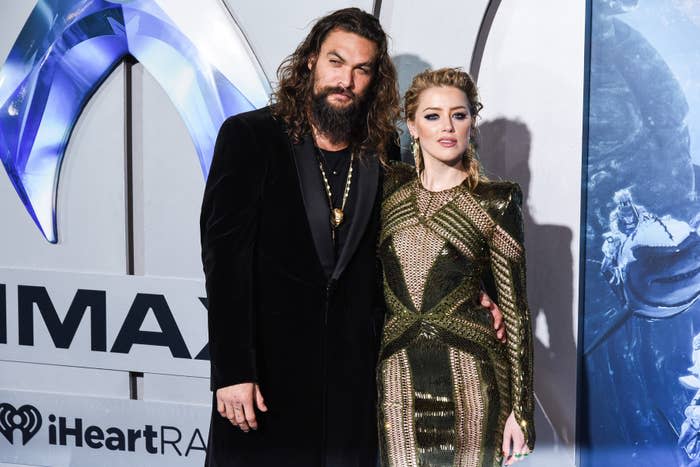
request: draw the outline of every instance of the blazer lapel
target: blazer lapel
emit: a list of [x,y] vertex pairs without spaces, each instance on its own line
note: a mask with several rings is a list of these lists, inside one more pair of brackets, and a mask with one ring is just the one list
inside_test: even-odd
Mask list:
[[357,167],[357,192],[358,196],[355,211],[345,243],[337,261],[331,277],[337,280],[348,264],[354,253],[365,231],[368,221],[373,210],[378,185],[379,173],[379,166],[378,161],[374,158],[367,158],[367,160],[359,163]]
[[318,257],[326,276],[330,276],[333,270],[335,255],[332,239],[330,221],[328,217],[328,203],[314,152],[315,148],[311,137],[306,135],[301,144],[293,146],[293,153],[308,223],[313,239]]

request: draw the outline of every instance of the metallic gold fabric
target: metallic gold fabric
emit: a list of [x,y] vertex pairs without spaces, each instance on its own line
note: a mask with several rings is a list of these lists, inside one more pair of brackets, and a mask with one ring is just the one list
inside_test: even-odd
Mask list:
[[386,452],[387,456],[396,460],[397,465],[411,467],[418,466],[415,453],[415,430],[412,422],[413,416],[413,399],[411,378],[406,351],[404,350],[396,353],[387,359],[384,364],[381,378],[384,383],[382,395],[383,403],[381,413],[386,416],[379,421],[383,426],[381,431],[384,436],[382,447]]
[[[400,165],[389,173],[385,184],[379,252],[384,273],[384,293],[388,311],[382,341],[378,378],[382,463],[386,466],[455,466],[466,467],[499,466],[501,461],[500,447],[506,418],[513,411],[530,447],[534,447],[532,364],[532,336],[525,292],[525,271],[519,189],[516,184],[484,182],[471,192],[463,185],[442,192],[429,192],[420,185],[412,168]],[[496,284],[497,301],[505,319],[508,341],[504,345],[496,339],[489,312],[477,302],[483,283],[491,280]]]
[[451,348],[449,352],[453,378],[452,382],[454,390],[457,417],[455,427],[457,433],[461,433],[465,435],[456,437],[455,450],[456,466],[463,467],[479,467],[479,453],[481,449],[481,442],[480,431],[484,423],[488,394],[484,393],[481,384],[482,380],[476,360],[473,356],[465,352]]

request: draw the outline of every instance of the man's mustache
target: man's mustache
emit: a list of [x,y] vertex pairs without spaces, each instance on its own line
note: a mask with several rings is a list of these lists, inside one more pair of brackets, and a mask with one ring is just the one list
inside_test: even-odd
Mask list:
[[326,97],[332,94],[340,94],[345,96],[351,99],[355,99],[355,94],[350,90],[346,88],[338,86],[328,86],[321,89],[319,93],[322,97]]

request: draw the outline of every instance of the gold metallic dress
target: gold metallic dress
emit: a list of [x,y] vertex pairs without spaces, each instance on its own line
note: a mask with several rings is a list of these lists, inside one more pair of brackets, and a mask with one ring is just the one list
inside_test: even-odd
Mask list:
[[[472,192],[463,184],[445,191],[431,192],[423,188],[410,165],[396,164],[389,173],[385,181],[379,254],[382,261],[387,314],[379,363],[378,382],[382,465],[395,467],[452,466],[469,467],[500,466],[503,428],[512,410],[532,450],[534,444],[532,360],[532,336],[525,291],[525,265],[522,238],[521,194],[518,185],[506,182],[482,182]],[[478,303],[479,292],[492,286],[506,323],[507,344],[500,343],[495,336],[490,312]]]

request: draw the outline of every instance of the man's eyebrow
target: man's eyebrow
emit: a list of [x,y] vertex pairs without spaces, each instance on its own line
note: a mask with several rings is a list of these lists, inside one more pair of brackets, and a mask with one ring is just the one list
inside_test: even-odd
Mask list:
[[333,50],[327,53],[328,56],[334,56],[343,62],[345,62],[345,60],[337,51]]
[[[344,63],[346,63],[346,60],[341,56],[339,52],[332,50],[327,53],[327,56],[333,56],[335,57]],[[374,63],[374,61],[370,61],[361,63],[355,65],[356,69],[358,67],[373,67]]]

